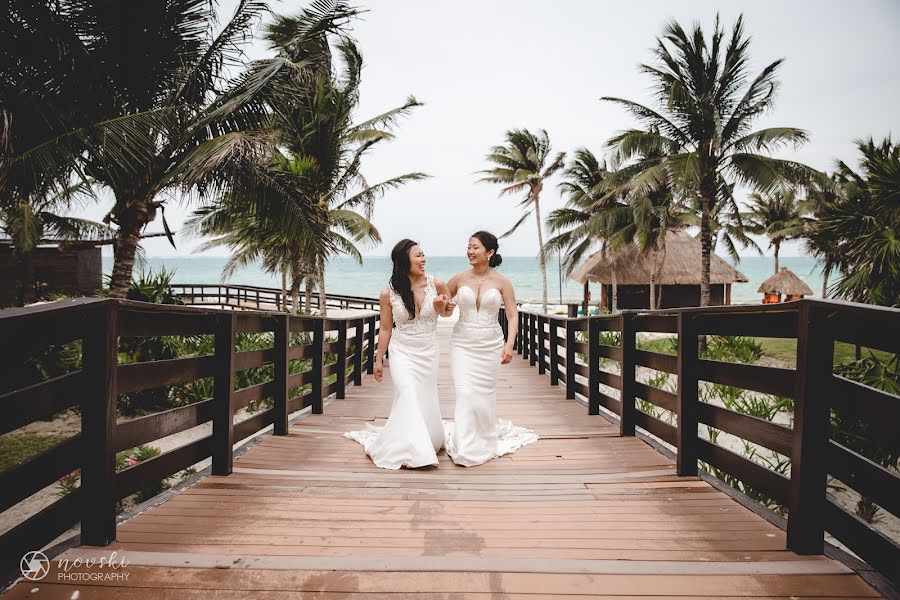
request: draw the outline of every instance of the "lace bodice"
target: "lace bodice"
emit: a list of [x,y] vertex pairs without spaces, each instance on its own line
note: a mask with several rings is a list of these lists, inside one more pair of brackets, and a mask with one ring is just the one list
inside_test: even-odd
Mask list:
[[430,337],[436,335],[437,312],[432,304],[437,294],[433,276],[427,274],[426,279],[425,295],[422,302],[420,315],[410,315],[405,306],[401,297],[392,288],[390,292],[391,307],[395,326],[395,335],[415,337]]
[[458,327],[494,328],[499,329],[498,314],[503,302],[500,290],[496,288],[486,288],[482,290],[480,301],[480,307],[477,303],[476,291],[467,285],[458,287],[456,299],[460,312]]

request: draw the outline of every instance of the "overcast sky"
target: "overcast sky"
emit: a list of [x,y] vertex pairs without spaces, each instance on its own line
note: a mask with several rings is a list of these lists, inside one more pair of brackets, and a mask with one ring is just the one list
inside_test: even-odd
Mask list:
[[[367,11],[352,30],[365,59],[359,118],[372,116],[401,103],[409,93],[426,103],[401,124],[396,141],[373,150],[363,168],[370,183],[409,171],[425,171],[433,178],[391,193],[378,203],[374,219],[385,244],[363,251],[368,255],[386,255],[395,241],[406,236],[418,240],[430,255],[461,254],[470,233],[480,228],[502,234],[521,214],[513,197],[497,198],[498,187],[476,182],[489,147],[502,142],[505,131],[512,128],[547,129],[555,151],[571,151],[581,145],[604,155],[604,143],[614,132],[633,125],[620,108],[598,101],[601,96],[618,96],[648,103],[648,79],[637,71],[638,63],[652,60],[651,49],[667,21],[673,18],[687,26],[698,19],[709,32],[717,10],[728,28],[742,11],[749,35],[754,73],[775,59],[786,59],[780,71],[781,86],[774,112],[758,120],[757,127],[784,125],[807,129],[812,140],[801,149],[781,154],[820,169],[831,169],[836,157],[855,164],[854,138],[900,136],[900,2],[893,0],[716,1],[480,0],[379,0],[363,4]],[[537,251],[536,226],[533,217],[513,236],[501,241],[501,254],[532,255]],[[150,256],[189,256],[200,241],[181,239],[175,252],[163,238],[144,242]],[[556,176],[541,196],[544,215],[565,203],[556,188]],[[172,206],[166,211],[176,229],[191,206]],[[304,3],[273,2],[275,12],[296,12]],[[257,41],[249,56],[264,54],[265,44]],[[222,11],[230,14],[235,0],[222,0]],[[786,256],[801,253],[792,243],[782,251]],[[162,230],[157,222],[149,230]]]

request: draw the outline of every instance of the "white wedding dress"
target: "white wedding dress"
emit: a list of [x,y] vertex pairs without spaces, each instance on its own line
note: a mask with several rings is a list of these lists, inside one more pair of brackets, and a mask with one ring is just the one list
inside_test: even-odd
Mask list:
[[391,305],[395,326],[389,346],[389,367],[393,388],[393,402],[389,417],[383,428],[370,425],[363,431],[345,432],[344,436],[361,444],[376,466],[387,469],[412,468],[438,464],[437,453],[444,444],[444,433],[438,397],[437,382],[439,355],[436,325],[438,316],[433,304],[436,294],[433,276],[427,276],[426,291],[419,316],[410,316],[398,294],[391,290]]
[[458,288],[456,300],[460,313],[450,341],[451,370],[456,394],[454,423],[446,423],[447,439],[445,444],[448,454],[456,464],[463,466],[480,465],[492,459],[515,451],[524,445],[537,441],[537,433],[496,418],[496,382],[500,366],[501,353],[504,343],[502,330],[498,321],[498,313],[503,301],[499,289],[491,288],[483,291],[479,304],[475,291],[466,285]]

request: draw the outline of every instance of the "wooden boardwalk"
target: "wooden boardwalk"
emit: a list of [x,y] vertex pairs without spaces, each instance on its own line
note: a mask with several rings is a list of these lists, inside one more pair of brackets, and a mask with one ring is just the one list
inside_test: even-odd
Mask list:
[[[111,548],[76,548],[63,555],[69,558],[108,555],[113,548],[128,560],[127,580],[59,582],[55,560],[46,580],[17,584],[10,598],[296,598],[376,598],[517,598],[662,597],[873,597],[877,593],[843,565],[821,556],[801,556],[785,551],[785,533],[697,478],[676,478],[673,463],[637,438],[617,438],[617,430],[601,417],[588,417],[584,406],[569,399],[519,356],[501,371],[497,415],[538,431],[542,440],[512,455],[475,468],[456,468],[443,453],[439,468],[395,472],[376,469],[357,444],[340,436],[342,432],[385,420],[392,400],[389,380],[379,384],[367,376],[362,387],[348,389],[347,398],[329,403],[324,414],[297,421],[287,437],[267,437],[237,460],[232,476],[205,478],[195,486],[118,527],[118,541]],[[446,351],[447,326],[443,326],[441,385],[443,415],[452,419],[453,396]],[[103,571],[76,567],[69,572]]]

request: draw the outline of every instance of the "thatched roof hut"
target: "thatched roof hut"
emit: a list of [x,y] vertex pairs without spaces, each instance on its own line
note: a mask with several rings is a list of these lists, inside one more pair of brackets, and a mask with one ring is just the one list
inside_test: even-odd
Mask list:
[[[618,252],[604,258],[600,252],[595,253],[569,275],[569,278],[583,284],[588,281],[600,283],[612,283],[614,271],[617,285],[649,285],[652,265],[655,258],[651,252],[642,253],[635,245],[629,245]],[[686,232],[674,231],[667,234],[665,260],[657,283],[664,285],[699,285],[701,277],[701,245],[699,241]],[[748,278],[714,253],[710,258],[710,284],[729,284],[739,282],[749,282]]]
[[788,268],[782,267],[779,272],[764,281],[759,287],[758,292],[765,294],[781,294],[789,297],[794,296],[806,296],[813,295],[813,290],[802,280]]
[[[568,277],[586,286],[585,297],[588,283],[601,283],[601,306],[609,307],[608,297],[612,293],[611,286],[616,284],[617,308],[647,308],[649,304],[649,287],[653,265],[657,257],[652,252],[641,252],[636,245],[630,245],[617,252],[604,257],[601,252],[595,253],[573,271]],[[701,245],[698,239],[683,231],[672,231],[667,234],[665,260],[656,281],[661,299],[660,307],[666,308],[699,305],[701,274]],[[711,254],[710,261],[711,304],[730,304],[730,284],[748,282],[748,278],[719,256]]]

